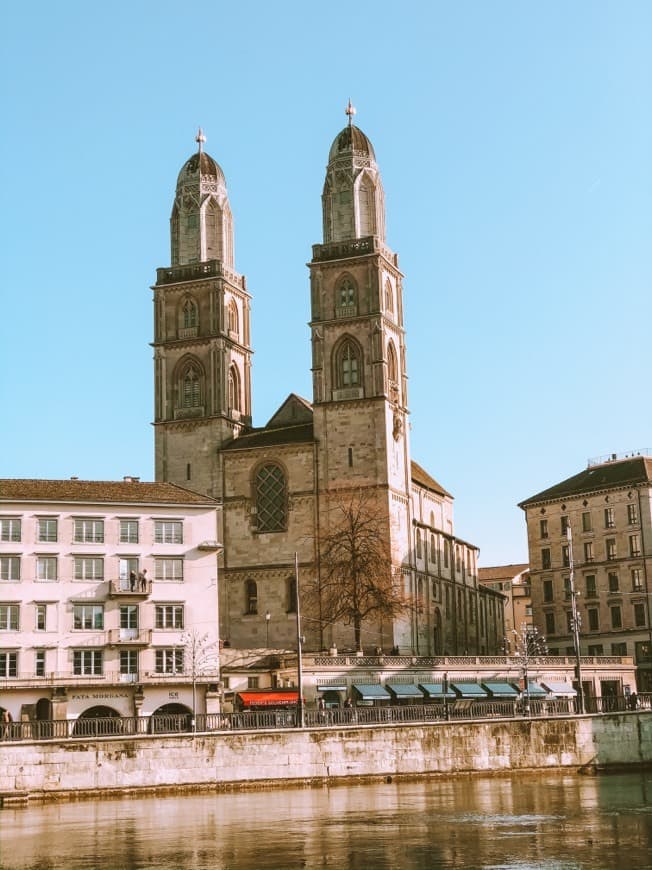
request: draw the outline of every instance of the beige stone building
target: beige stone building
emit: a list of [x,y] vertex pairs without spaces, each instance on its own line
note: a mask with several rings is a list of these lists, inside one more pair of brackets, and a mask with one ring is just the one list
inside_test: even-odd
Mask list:
[[[198,135],[199,148],[179,173],[171,220],[171,266],[158,269],[154,290],[155,439],[157,480],[177,483],[216,498],[221,506],[221,540],[224,545],[220,608],[222,636],[234,647],[291,646],[296,635],[294,566],[297,553],[301,583],[320,583],[320,543],[332,527],[333,506],[348,494],[361,492],[382,516],[394,572],[412,604],[410,612],[385,623],[364,623],[364,646],[417,654],[494,652],[501,648],[504,633],[502,597],[478,583],[477,548],[457,536],[453,525],[453,497],[411,458],[408,419],[408,382],[403,309],[403,278],[396,255],[386,244],[383,188],[374,150],[367,136],[351,122],[354,109],[348,107],[349,122],[335,138],[330,149],[322,197],[323,241],[313,246],[310,279],[313,402],[291,393],[264,427],[252,427],[250,297],[245,278],[234,270],[233,223],[223,171],[203,149],[204,136]],[[352,628],[321,616],[302,625],[308,649],[352,646]]]
[[213,712],[218,704],[217,586],[216,501],[169,483],[144,483],[133,477],[119,482],[68,480],[0,480],[0,708],[8,710],[15,721],[88,718],[119,715],[148,717],[169,712],[191,712],[193,708],[192,675],[195,671],[195,709],[198,713]]
[[514,640],[514,632],[521,634],[527,630],[527,626],[533,626],[529,566],[523,563],[498,566],[484,567],[479,568],[478,575],[481,584],[501,593],[504,597],[505,651],[509,652],[517,647]]
[[573,654],[572,593],[576,593],[581,651],[583,655],[634,656],[639,691],[652,692],[652,627],[650,619],[650,598],[652,591],[652,457],[640,454],[621,457],[614,455],[591,462],[585,470],[527,499],[520,504],[526,515],[531,575],[531,590],[534,623],[547,639],[549,652],[564,655]]

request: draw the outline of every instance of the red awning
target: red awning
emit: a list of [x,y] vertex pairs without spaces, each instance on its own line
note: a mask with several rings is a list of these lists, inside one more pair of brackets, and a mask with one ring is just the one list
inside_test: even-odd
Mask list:
[[298,691],[277,691],[255,692],[244,691],[237,693],[244,707],[262,706],[296,705],[298,702]]

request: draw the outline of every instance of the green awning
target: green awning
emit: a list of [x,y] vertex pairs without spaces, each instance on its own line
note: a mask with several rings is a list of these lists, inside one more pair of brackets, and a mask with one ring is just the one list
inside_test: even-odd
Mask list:
[[391,696],[381,684],[355,684],[351,686],[360,696],[361,700],[390,700]]
[[451,686],[454,690],[461,698],[478,699],[485,699],[488,697],[488,693],[477,683],[455,682],[451,682]]
[[505,698],[510,699],[518,697],[519,693],[517,689],[514,686],[507,682],[497,681],[486,681],[482,683],[482,687],[488,690],[492,698]]
[[[541,698],[545,697],[548,693],[545,688],[542,688],[538,683],[528,682],[528,693],[530,697],[537,697]],[[525,694],[525,692],[522,693]]]
[[[443,700],[444,696],[443,688],[443,684],[435,683],[429,683],[425,684],[419,684],[419,688],[423,690],[429,698]],[[446,694],[446,699],[455,700],[457,696],[454,691],[453,692],[449,685],[449,688]]]
[[386,684],[386,687],[393,696],[398,699],[404,699],[411,698],[420,700],[424,700],[424,693],[415,684]]

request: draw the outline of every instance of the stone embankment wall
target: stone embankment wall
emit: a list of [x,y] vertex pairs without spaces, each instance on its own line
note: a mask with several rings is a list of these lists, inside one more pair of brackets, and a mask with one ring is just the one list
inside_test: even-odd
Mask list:
[[260,787],[282,784],[324,783],[346,778],[365,778],[542,769],[557,767],[597,769],[626,765],[652,764],[652,712],[566,718],[378,726],[372,727],[246,732],[188,736],[113,738],[90,742],[78,739],[44,743],[0,744],[0,795],[23,793],[30,798],[91,797],[143,789],[155,790]]

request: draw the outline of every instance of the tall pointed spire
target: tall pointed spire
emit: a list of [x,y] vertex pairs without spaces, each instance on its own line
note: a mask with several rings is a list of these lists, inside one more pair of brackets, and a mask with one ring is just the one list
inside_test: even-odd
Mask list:
[[206,141],[206,137],[201,127],[199,127],[198,132],[194,140],[198,143],[198,150],[200,154],[203,152],[203,145]]
[[348,120],[349,126],[352,126],[353,117],[356,113],[356,109],[352,104],[350,97],[347,106],[344,113],[348,116]]

